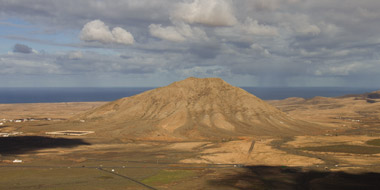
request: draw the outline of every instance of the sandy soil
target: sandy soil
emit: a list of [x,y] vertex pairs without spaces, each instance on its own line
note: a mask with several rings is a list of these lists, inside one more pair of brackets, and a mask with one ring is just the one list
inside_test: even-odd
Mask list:
[[369,123],[378,122],[380,119],[380,102],[374,103],[368,103],[366,100],[358,99],[354,97],[338,98],[334,98],[317,97],[310,99],[306,100],[302,98],[290,98],[282,100],[274,100],[267,102],[275,106],[279,109],[285,112],[290,116],[294,118],[302,118],[305,120],[330,126],[340,129],[345,130],[351,127],[356,127],[360,125],[362,126],[369,125]]
[[285,144],[295,148],[306,147],[318,146],[333,145],[339,144],[358,145],[365,145],[366,141],[373,139],[377,139],[379,137],[372,137],[359,135],[355,135],[349,136],[344,135],[340,136],[297,136],[294,141],[291,141]]
[[209,148],[204,150],[200,152],[200,156],[196,158],[181,160],[181,162],[186,163],[199,163],[234,164],[257,165],[280,166],[307,166],[315,164],[324,163],[320,160],[315,158],[311,158],[297,155],[287,154],[286,152],[275,149],[270,146],[270,142],[273,140],[263,140],[255,143],[253,151],[250,153],[248,152],[251,145],[251,141],[234,141],[223,143],[218,144],[218,147],[214,148]]

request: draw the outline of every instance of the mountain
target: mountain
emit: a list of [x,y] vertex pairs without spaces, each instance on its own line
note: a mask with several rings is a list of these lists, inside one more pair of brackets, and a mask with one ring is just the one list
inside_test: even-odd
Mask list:
[[173,83],[167,86],[155,89],[130,97],[123,98],[106,104],[105,105],[81,115],[75,119],[85,120],[91,125],[102,134],[109,134],[113,136],[120,136],[128,138],[145,139],[214,139],[242,136],[248,136],[265,135],[272,136],[297,135],[316,132],[320,131],[319,127],[313,124],[291,118],[279,110],[253,95],[240,88],[232,86],[221,79],[217,78],[203,78],[203,79],[191,77],[187,79]]

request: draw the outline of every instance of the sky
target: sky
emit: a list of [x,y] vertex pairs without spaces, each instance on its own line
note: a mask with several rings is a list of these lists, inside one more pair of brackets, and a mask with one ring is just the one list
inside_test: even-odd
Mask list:
[[241,86],[276,87],[331,87],[363,87],[380,88],[380,1],[376,0],[213,0],[38,0],[0,0],[0,87],[114,87],[161,86],[190,77],[219,77],[234,85]]

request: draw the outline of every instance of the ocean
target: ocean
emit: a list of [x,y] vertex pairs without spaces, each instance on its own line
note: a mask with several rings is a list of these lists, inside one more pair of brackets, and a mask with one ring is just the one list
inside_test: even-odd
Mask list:
[[[89,88],[84,88],[0,88],[0,104],[19,103],[42,103],[65,102],[82,102],[105,101],[111,101],[125,97],[132,96],[154,88],[140,87],[100,88]],[[332,97],[341,96],[349,94],[360,94],[377,90],[376,88],[355,88],[333,87],[242,87],[242,88],[260,98],[266,100],[284,99],[291,97],[296,97],[311,98],[317,96]]]

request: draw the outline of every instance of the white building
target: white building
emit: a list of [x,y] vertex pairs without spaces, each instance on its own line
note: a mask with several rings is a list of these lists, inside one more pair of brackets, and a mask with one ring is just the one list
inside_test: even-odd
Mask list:
[[12,161],[14,162],[12,163],[22,163],[22,160],[16,159]]

